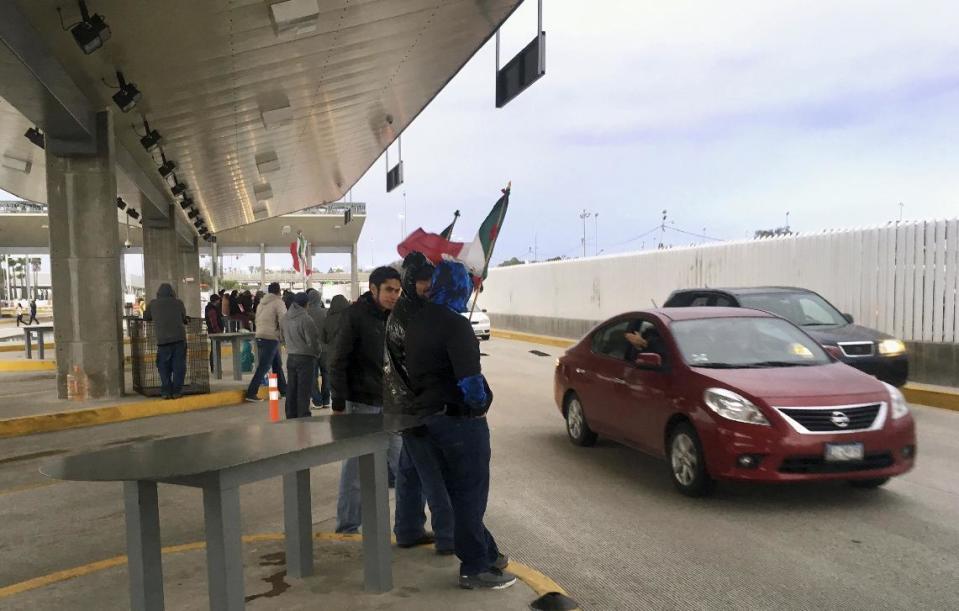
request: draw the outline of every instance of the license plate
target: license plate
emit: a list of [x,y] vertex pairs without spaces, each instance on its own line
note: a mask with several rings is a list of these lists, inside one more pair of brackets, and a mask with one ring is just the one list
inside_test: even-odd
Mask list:
[[835,462],[858,461],[863,460],[864,456],[864,447],[862,443],[854,443],[832,444],[825,444],[825,460],[828,462]]

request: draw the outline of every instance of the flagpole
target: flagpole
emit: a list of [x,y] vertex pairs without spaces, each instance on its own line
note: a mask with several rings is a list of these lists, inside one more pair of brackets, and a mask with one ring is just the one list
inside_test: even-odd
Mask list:
[[[503,206],[501,210],[497,223],[497,232],[493,239],[485,260],[484,268],[484,272],[488,269],[489,263],[491,259],[493,251],[497,242],[504,218],[507,206]],[[474,313],[478,299],[479,294],[481,291],[486,278],[482,278],[480,285],[474,292],[475,293],[469,317],[470,322],[472,322],[472,317]],[[504,194],[508,197],[511,190],[511,181],[508,181]]]

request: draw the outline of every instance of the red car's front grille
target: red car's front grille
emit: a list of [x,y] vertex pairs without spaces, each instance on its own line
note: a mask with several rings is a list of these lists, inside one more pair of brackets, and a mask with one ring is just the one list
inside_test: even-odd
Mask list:
[[876,404],[854,407],[838,407],[826,409],[778,408],[780,412],[800,425],[810,432],[838,432],[864,430],[872,427],[881,408],[881,404]]
[[844,473],[882,469],[892,466],[894,462],[892,454],[888,452],[867,454],[862,461],[846,462],[828,462],[821,456],[798,456],[788,457],[783,460],[778,471],[782,473],[803,474],[834,473]]

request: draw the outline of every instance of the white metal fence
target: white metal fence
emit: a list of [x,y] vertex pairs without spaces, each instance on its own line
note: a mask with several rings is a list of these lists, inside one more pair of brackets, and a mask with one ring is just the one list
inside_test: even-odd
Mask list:
[[649,308],[654,300],[659,305],[677,288],[779,285],[799,286],[819,292],[844,312],[853,314],[857,322],[911,341],[959,343],[959,219],[902,223],[876,228],[837,231],[556,262],[492,269],[480,302],[492,313],[591,320],[601,320],[624,311]]

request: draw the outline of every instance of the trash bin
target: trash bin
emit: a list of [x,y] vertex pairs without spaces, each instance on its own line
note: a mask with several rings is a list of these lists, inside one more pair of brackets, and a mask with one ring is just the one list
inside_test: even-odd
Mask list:
[[[131,343],[131,362],[133,391],[145,396],[159,396],[161,392],[159,374],[156,365],[157,346],[155,341],[154,322],[135,317],[128,317],[127,322]],[[204,321],[200,318],[190,318],[187,324],[187,341],[186,372],[182,394],[204,394],[210,392],[209,345]]]

